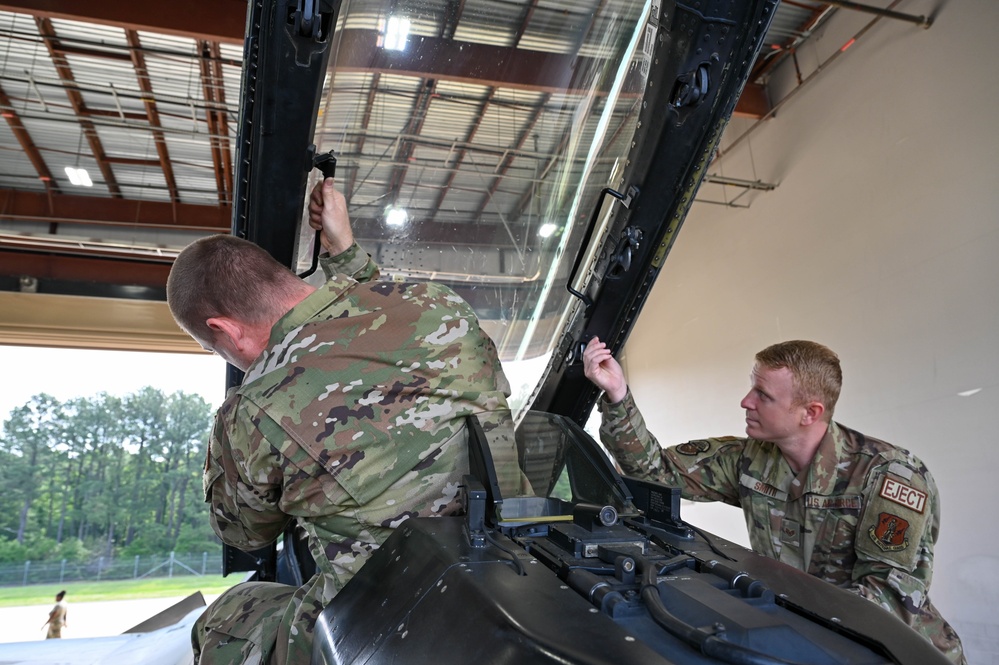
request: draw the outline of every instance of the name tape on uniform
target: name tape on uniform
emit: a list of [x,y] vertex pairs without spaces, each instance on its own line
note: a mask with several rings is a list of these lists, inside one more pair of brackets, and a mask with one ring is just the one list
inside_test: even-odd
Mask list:
[[805,497],[805,504],[807,508],[834,510],[860,510],[862,506],[861,496],[823,496],[810,494]]
[[773,486],[751,476],[747,474],[743,474],[740,479],[740,483],[745,487],[755,492],[783,501],[787,501],[787,493]]

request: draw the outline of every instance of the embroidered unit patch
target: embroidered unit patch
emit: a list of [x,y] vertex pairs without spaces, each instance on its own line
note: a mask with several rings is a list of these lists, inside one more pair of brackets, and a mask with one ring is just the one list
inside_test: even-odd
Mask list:
[[676,448],[677,452],[686,455],[697,455],[708,451],[710,447],[708,440],[695,440],[680,444]]
[[868,529],[868,534],[876,545],[885,552],[895,552],[903,550],[908,547],[909,541],[906,537],[906,531],[909,526],[909,522],[891,513],[880,513],[878,523]]
[[922,514],[925,510],[927,498],[927,494],[889,477],[885,477],[883,481],[881,489],[879,493],[881,497]]

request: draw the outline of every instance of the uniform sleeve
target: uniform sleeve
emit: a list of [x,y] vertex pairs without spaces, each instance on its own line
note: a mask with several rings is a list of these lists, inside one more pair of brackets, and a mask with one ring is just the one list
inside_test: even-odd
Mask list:
[[659,443],[649,431],[629,389],[623,399],[616,403],[611,403],[602,397],[599,401],[599,408],[602,415],[600,429],[601,442],[611,451],[625,475],[668,484],[674,484],[672,474],[663,468],[663,459]]
[[331,279],[337,274],[345,274],[362,283],[377,279],[380,274],[378,266],[355,240],[350,248],[335,256],[324,254],[320,256],[320,264],[327,279]]
[[915,457],[909,455],[904,461],[890,461],[876,466],[868,476],[864,493],[864,506],[855,540],[857,561],[854,567],[851,590],[876,603],[909,625],[957,665],[967,664],[959,636],[929,600],[928,593],[932,573],[933,549],[939,533],[939,497],[934,480],[924,465]]
[[629,390],[622,402],[613,405],[601,399],[600,408],[603,416],[600,431],[601,440],[612,453],[626,475],[681,487],[683,498],[699,501],[722,501],[731,505],[739,506],[738,483],[744,440],[730,437],[692,441],[665,449],[661,447],[655,437],[649,432]]
[[253,426],[252,414],[244,414],[238,402],[224,406],[217,415],[210,442],[204,477],[205,501],[210,504],[210,521],[215,532],[226,544],[245,550],[257,549],[274,541],[283,531],[290,519],[278,506],[281,496],[281,471],[275,461],[277,456],[270,454],[272,447]]
[[860,519],[855,541],[857,560],[853,570],[852,590],[882,606],[900,617],[919,612],[926,600],[932,574],[933,550],[939,531],[939,498],[935,482],[927,469],[914,457],[905,462],[889,461],[873,466],[867,477],[863,493],[864,506]]

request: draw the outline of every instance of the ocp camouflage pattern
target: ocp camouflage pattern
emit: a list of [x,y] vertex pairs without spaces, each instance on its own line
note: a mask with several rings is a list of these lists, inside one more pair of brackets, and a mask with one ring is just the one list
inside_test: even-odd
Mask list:
[[931,603],[927,594],[932,574],[933,548],[939,534],[939,497],[933,477],[923,463],[908,451],[831,422],[811,465],[796,476],[775,444],[748,438],[724,437],[698,440],[663,449],[650,432],[630,393],[616,405],[601,399],[601,440],[613,453],[625,474],[681,487],[683,498],[698,501],[720,501],[743,509],[753,550],[865,597],[902,619],[956,663],[966,663],[959,637]]
[[[232,620],[220,626],[233,606],[257,608],[270,616],[283,606],[273,658],[278,663],[309,662],[314,624],[320,611],[403,521],[410,518],[452,515],[459,510],[459,484],[468,470],[466,416],[477,415],[487,436],[504,491],[517,493],[519,476],[511,415],[506,399],[509,389],[492,340],[482,331],[471,307],[449,288],[435,283],[359,282],[336,269],[367,279],[377,276],[377,270],[362,251],[349,251],[322,264],[330,280],[289,312],[272,328],[271,345],[247,371],[243,382],[217,412],[204,479],[214,530],[224,542],[244,550],[267,546],[294,518],[305,530],[319,571],[297,594],[275,601],[270,594],[286,594],[290,586],[258,587],[239,598],[221,598],[197,631],[232,629]],[[227,644],[212,653],[211,662],[228,662],[222,652],[235,652],[231,662],[242,662],[244,649]]]

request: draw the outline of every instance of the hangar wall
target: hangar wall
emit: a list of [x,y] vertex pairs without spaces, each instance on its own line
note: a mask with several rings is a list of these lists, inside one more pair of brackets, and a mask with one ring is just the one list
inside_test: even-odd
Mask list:
[[[774,192],[757,192],[740,200],[748,210],[695,203],[623,356],[633,390],[654,432],[663,444],[744,431],[740,400],[748,389],[753,353],[775,341],[802,338],[823,342],[839,353],[846,378],[836,420],[909,449],[927,463],[939,484],[943,514],[930,597],[961,635],[972,665],[999,664],[999,520],[993,515],[999,451],[995,421],[999,408],[999,87],[997,79],[999,6],[994,0],[912,1],[899,2],[895,11],[936,16],[930,29],[883,18],[709,172],[780,184]],[[798,54],[802,75],[807,77],[871,20],[872,16],[840,10]],[[707,529],[748,544],[740,511],[722,506],[698,507],[684,510]],[[794,86],[794,65],[786,60],[773,84]],[[746,129],[745,121],[733,121],[722,144]]]

